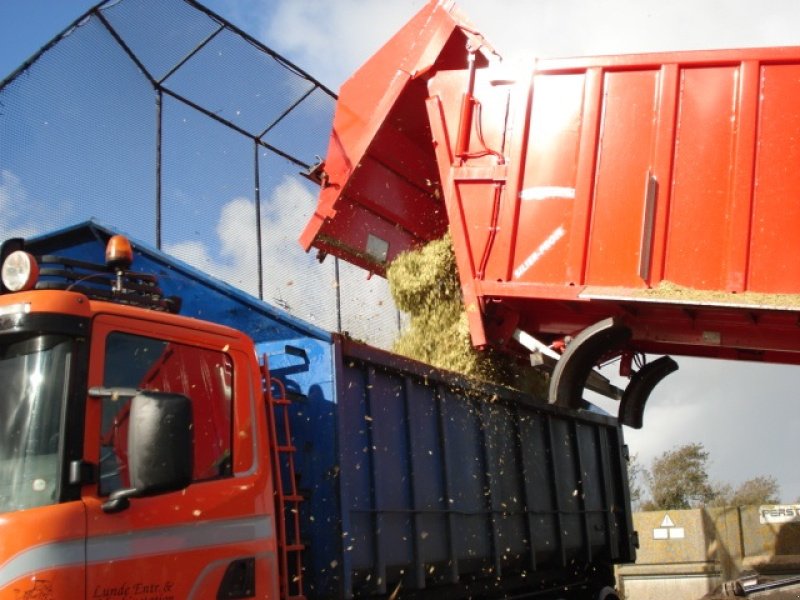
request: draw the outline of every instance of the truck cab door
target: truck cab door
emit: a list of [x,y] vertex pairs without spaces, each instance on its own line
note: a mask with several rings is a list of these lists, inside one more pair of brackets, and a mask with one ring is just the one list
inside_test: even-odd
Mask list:
[[[84,489],[88,528],[87,557],[87,596],[93,599],[125,598],[171,600],[214,597],[249,598],[277,592],[277,567],[271,485],[266,485],[254,450],[256,437],[254,377],[249,376],[249,358],[228,339],[175,327],[101,314],[94,320],[88,385],[121,390],[116,394],[87,400],[86,452],[99,466],[98,482]],[[116,512],[107,512],[110,493],[131,486],[127,466],[128,416],[131,394],[126,388],[183,394],[191,400],[193,414],[193,483],[179,491],[132,498],[128,507]],[[232,408],[240,395],[245,400],[235,412]]]

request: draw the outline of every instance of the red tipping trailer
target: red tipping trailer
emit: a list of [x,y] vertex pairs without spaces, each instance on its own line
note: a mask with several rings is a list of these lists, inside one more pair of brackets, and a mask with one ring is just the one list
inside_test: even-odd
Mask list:
[[[341,88],[328,155],[316,172],[322,184],[319,205],[300,242],[307,248],[314,246],[378,273],[399,253],[451,232],[474,344],[516,347],[521,339],[528,347],[567,349],[555,370],[550,396],[552,403],[574,403],[593,364],[612,355],[622,355],[624,367],[639,353],[686,355],[800,364],[800,234],[800,47],[650,54],[534,61],[526,72],[511,77],[482,37],[459,15],[452,2],[430,2]],[[632,375],[639,395],[677,367],[667,358]]]

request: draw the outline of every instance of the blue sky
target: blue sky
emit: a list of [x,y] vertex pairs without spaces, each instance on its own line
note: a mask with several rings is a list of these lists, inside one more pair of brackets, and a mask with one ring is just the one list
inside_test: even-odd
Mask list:
[[[344,77],[410,16],[424,4],[424,0],[399,0],[389,3],[366,0],[340,0],[334,4],[321,0],[205,0],[202,4],[254,37],[265,43],[315,76],[326,86],[338,87]],[[92,0],[0,0],[0,79],[6,76],[67,26],[99,2]],[[334,45],[332,40],[338,31],[343,40]],[[326,14],[326,19],[319,19],[320,14]]]
[[[683,49],[793,45],[800,43],[795,24],[800,21],[800,3],[788,0],[672,0],[610,0],[592,3],[581,0],[462,0],[461,7],[505,56],[561,56]],[[701,441],[711,453],[713,478],[735,484],[757,475],[772,474],[779,478],[785,502],[800,499],[800,475],[784,451],[800,426],[795,367],[780,367],[706,361],[679,360],[681,370],[666,380],[652,396],[642,431],[625,434],[632,448],[644,463],[676,444]],[[216,0],[205,3],[210,8],[279,52],[333,89],[423,4],[420,0]],[[82,0],[0,0],[0,78],[5,76],[96,2]],[[186,249],[203,251],[196,245]]]
[[4,78],[84,12],[96,4],[95,2],[80,0],[59,1],[55,0],[3,0],[0,4],[0,78]]
[[[0,5],[0,79],[6,76],[41,48],[45,44],[83,14],[98,4],[97,0],[1,0]],[[202,3],[235,25],[258,37],[260,20],[266,21],[277,3],[266,0],[215,0]]]

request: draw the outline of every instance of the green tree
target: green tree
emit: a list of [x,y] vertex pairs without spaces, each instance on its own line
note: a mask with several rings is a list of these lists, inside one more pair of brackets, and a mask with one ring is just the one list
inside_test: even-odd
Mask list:
[[707,468],[709,454],[700,443],[689,443],[665,452],[653,461],[648,478],[650,497],[641,507],[646,510],[687,509],[705,505],[711,502],[716,495],[715,491],[709,480]]
[[711,505],[720,506],[743,506],[779,503],[779,484],[773,476],[758,476],[744,482],[735,489],[729,485],[725,484],[718,487]]
[[[649,471],[640,467],[636,461],[636,454],[628,464],[628,473],[631,484],[631,499],[635,508],[638,503],[642,510],[662,510],[694,508],[704,506],[741,506],[779,503],[779,485],[774,476],[758,476],[744,482],[735,488],[727,483],[712,483],[709,478],[708,471],[709,452],[705,450],[701,443],[691,443],[676,447],[664,453],[653,461]],[[641,478],[645,479],[650,494],[648,499],[642,502],[643,490],[637,485]]]

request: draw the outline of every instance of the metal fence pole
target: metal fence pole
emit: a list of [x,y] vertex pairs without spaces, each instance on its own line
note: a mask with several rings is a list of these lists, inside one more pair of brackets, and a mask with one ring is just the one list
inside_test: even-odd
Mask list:
[[256,229],[257,255],[258,281],[258,298],[264,300],[263,287],[262,233],[261,218],[260,178],[259,159],[259,142],[256,138],[254,141],[254,189],[255,207]]
[[156,91],[156,180],[155,184],[156,238],[156,246],[160,251],[162,247],[162,150],[163,128],[163,94],[161,88],[157,86]]

